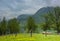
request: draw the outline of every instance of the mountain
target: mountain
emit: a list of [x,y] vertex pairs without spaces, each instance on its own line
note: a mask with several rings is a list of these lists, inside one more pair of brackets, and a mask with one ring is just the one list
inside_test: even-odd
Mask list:
[[35,20],[36,24],[37,23],[43,22],[42,21],[43,18],[39,16],[41,16],[48,13],[48,12],[53,10],[55,8],[51,7],[44,7],[40,9],[33,15],[26,14],[20,15],[16,18],[22,23],[26,23],[27,20],[29,16],[32,16]]
[[33,16],[29,14],[22,14],[23,15],[19,15],[17,18],[22,24],[26,23],[27,20],[29,16]]
[[34,20],[35,18],[36,23],[39,23],[43,21],[42,15],[48,14],[48,12],[50,12],[55,8],[53,7],[44,7],[40,9],[33,15]]

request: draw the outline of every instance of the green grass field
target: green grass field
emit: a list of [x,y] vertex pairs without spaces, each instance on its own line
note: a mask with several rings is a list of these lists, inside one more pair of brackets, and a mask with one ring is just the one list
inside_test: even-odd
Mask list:
[[33,34],[32,38],[31,36],[30,38],[30,34],[19,34],[15,37],[14,33],[13,35],[10,35],[0,36],[0,41],[60,41],[60,35],[48,35],[46,38],[45,35],[41,34]]

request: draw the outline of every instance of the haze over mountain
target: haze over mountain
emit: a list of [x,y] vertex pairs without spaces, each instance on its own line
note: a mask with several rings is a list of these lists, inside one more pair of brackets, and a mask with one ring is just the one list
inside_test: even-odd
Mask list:
[[29,16],[33,16],[29,14],[23,14],[21,15],[20,15],[16,18],[22,23],[26,23],[27,20]]
[[17,18],[18,20],[24,23],[26,23],[27,20],[29,16],[32,16],[35,20],[36,23],[39,23],[43,21],[42,19],[43,19],[41,15],[47,14],[48,12],[53,10],[55,8],[51,7],[44,7],[40,9],[33,15],[29,15],[27,14],[19,15]]

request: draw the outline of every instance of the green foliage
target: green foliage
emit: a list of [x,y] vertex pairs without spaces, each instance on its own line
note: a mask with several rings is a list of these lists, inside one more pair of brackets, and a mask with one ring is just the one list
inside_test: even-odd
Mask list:
[[10,19],[8,22],[8,26],[10,30],[10,33],[18,33],[20,29],[20,27],[19,29],[20,25],[19,21],[15,18],[14,19]]
[[55,7],[54,12],[55,10],[55,19],[56,29],[59,34],[60,30],[60,7]]
[[33,18],[31,17],[29,17],[27,21],[27,26],[28,32],[32,30],[33,33],[35,31],[37,27]]
[[43,27],[41,28],[45,31],[49,29],[50,29],[50,21],[48,13],[47,15],[44,15],[44,23],[42,25]]
[[53,29],[57,30],[57,33],[60,33],[60,7],[55,7],[53,13],[50,15],[52,15],[51,18],[53,19],[50,19],[54,22],[52,23],[55,24],[55,28]]
[[5,18],[6,17],[4,17],[0,24],[0,28],[1,34],[6,34],[7,26],[7,22]]
[[60,7],[55,7],[53,11],[49,12],[47,13],[49,14],[45,14],[44,17],[44,22],[42,26],[44,27],[42,29],[45,31],[51,28],[55,29],[55,31],[56,29],[59,34],[60,32]]

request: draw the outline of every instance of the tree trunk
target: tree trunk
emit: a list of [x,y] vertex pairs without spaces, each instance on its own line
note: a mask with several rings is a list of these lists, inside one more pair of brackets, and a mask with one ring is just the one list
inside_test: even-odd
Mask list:
[[32,38],[32,29],[30,33],[31,35]]
[[59,34],[60,32],[59,26],[60,25],[56,24],[57,30],[57,34]]
[[47,38],[47,31],[45,31],[45,35]]
[[15,35],[16,38],[17,34],[17,32]]

